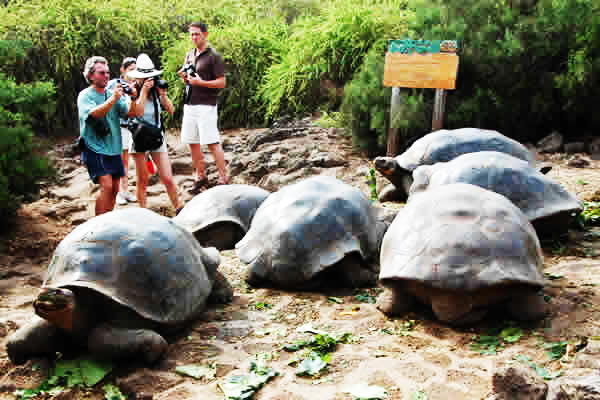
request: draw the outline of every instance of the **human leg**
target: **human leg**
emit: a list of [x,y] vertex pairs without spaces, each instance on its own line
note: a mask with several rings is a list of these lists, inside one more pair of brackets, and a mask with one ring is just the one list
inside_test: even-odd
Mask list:
[[118,193],[118,181],[116,182],[117,186],[117,189],[113,188],[113,179],[111,175],[103,175],[98,177],[98,182],[100,185],[100,191],[99,191],[96,199],[95,212],[96,216],[111,211],[114,207],[116,196],[117,191]]
[[198,111],[202,109],[202,106],[196,106],[184,105],[184,112],[181,133],[181,142],[189,145],[192,158],[192,165],[194,169],[194,181],[203,183],[206,181],[205,172],[205,165],[201,147],[199,123],[201,116]]
[[215,160],[216,165],[219,172],[219,177],[220,175],[219,182],[221,184],[226,184],[229,182],[226,171],[226,167],[224,153],[222,147],[220,143],[215,143],[207,145],[212,154]]
[[178,210],[180,206],[178,193],[177,188],[174,182],[173,177],[171,164],[168,156],[167,152],[152,152],[151,154],[152,158],[156,165],[159,173],[159,176],[175,209]]
[[200,144],[189,144],[191,152],[192,160],[193,165],[195,170],[194,175],[194,180],[197,182],[203,181],[206,179],[205,170],[205,164],[202,150]]
[[136,168],[136,174],[137,178],[136,185],[136,190],[137,200],[141,208],[146,208],[146,191],[149,178],[147,169],[145,163],[145,153],[134,153],[134,157]]

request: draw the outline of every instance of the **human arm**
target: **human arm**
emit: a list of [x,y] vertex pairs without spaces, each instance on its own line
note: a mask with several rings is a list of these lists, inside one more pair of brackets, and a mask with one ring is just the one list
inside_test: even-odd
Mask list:
[[97,119],[103,118],[119,100],[123,94],[123,88],[119,85],[115,85],[114,90],[111,96],[105,101],[101,104],[93,108],[88,114]]
[[187,78],[187,81],[193,86],[200,86],[210,88],[215,88],[220,89],[225,88],[226,84],[226,79],[224,75],[219,77],[214,80],[207,81],[198,76],[192,77]]
[[141,118],[143,116],[145,108],[145,104],[149,97],[151,88],[154,86],[154,79],[146,79],[143,84],[141,88],[139,96],[136,102],[137,109],[136,110],[136,115]]
[[167,90],[158,88],[159,97],[161,104],[166,111],[173,116],[174,112],[174,106],[172,102],[169,98],[167,94]]

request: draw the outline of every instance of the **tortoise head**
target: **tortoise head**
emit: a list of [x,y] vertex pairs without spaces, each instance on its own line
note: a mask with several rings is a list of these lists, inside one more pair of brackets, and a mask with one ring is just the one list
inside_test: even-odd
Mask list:
[[398,168],[398,164],[395,158],[391,157],[376,157],[374,161],[375,169],[383,175],[387,177],[395,173],[396,169]]
[[33,306],[36,314],[42,318],[47,320],[62,329],[68,332],[72,331],[73,311],[75,303],[75,297],[73,292],[67,289],[44,288],[33,303]]

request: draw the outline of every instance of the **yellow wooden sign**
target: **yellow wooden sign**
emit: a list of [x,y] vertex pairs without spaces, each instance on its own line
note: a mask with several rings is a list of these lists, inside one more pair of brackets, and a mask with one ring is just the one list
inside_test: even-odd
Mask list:
[[384,76],[384,86],[414,88],[455,89],[456,79],[458,68],[459,57],[453,53],[432,53],[420,54],[415,52],[411,54],[405,54],[398,52],[387,52],[386,57]]

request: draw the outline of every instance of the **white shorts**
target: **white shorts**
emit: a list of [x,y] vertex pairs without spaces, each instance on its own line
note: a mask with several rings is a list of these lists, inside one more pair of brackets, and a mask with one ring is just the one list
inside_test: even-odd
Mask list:
[[189,105],[185,104],[181,132],[181,142],[187,144],[209,144],[220,143],[220,135],[217,126],[218,117],[217,106],[205,105]]
[[130,130],[124,127],[121,127],[122,143],[122,150],[125,151],[129,151],[131,146],[132,136],[130,135],[132,135]]

